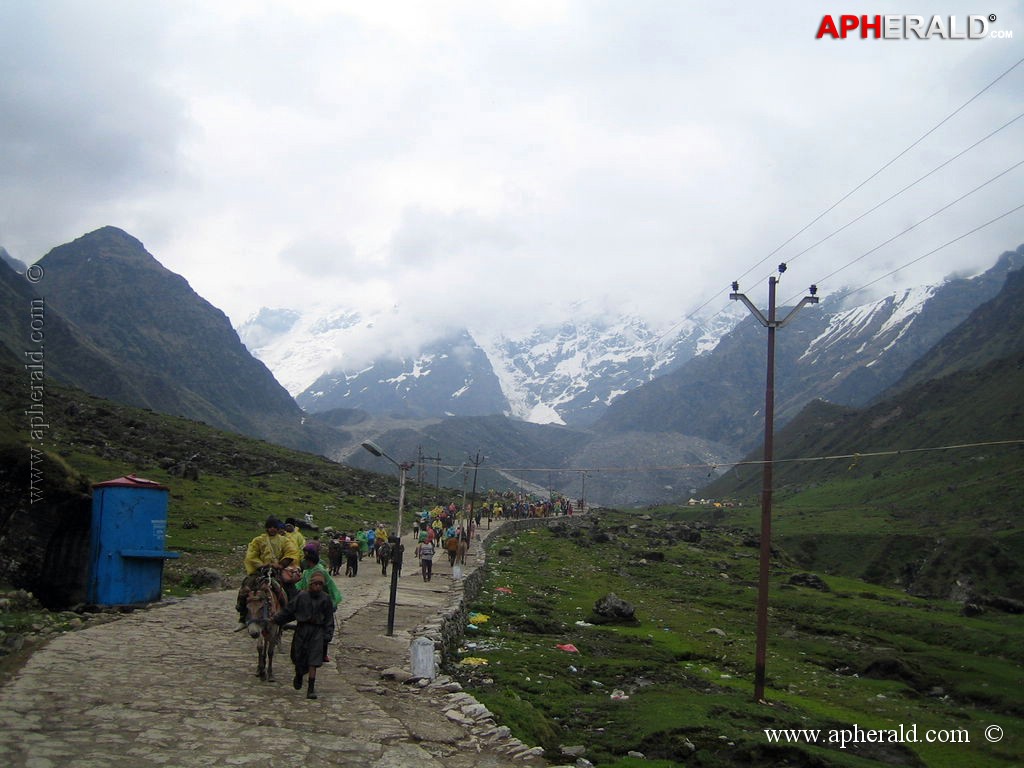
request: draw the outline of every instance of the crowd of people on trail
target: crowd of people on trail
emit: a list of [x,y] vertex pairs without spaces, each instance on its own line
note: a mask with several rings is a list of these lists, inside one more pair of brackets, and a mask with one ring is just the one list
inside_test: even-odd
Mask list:
[[387,569],[392,557],[388,528],[379,522],[376,526],[358,530],[353,533],[340,532],[329,528],[325,529],[330,575],[336,576],[341,574],[343,567],[345,577],[357,577],[360,564],[365,557],[372,554],[383,575],[387,575]]
[[[490,493],[488,498],[481,506],[481,514],[489,520],[494,519],[518,519],[556,516],[561,515],[572,516],[574,511],[574,503],[566,497],[558,495],[545,499],[537,499],[525,494],[509,491],[503,494]],[[479,516],[476,524],[480,523]]]
[[[387,527],[380,523],[348,533],[325,528],[323,545],[318,532],[307,540],[300,524],[292,518],[282,521],[273,516],[266,518],[263,532],[249,541],[244,558],[245,576],[237,595],[238,631],[247,627],[247,598],[267,580],[281,608],[270,620],[281,626],[295,623],[290,658],[295,668],[294,687],[299,690],[307,679],[307,698],[316,699],[315,682],[318,668],[330,660],[328,647],[335,634],[335,610],[343,598],[334,578],[342,573],[351,579],[358,575],[360,562],[371,554],[386,577],[389,566],[401,561],[401,553],[394,552]],[[446,553],[454,577],[457,568],[464,565],[476,530],[486,517],[488,528],[493,520],[573,514],[572,502],[562,497],[539,501],[522,494],[489,492],[484,502],[475,511],[471,503],[462,515],[455,502],[424,509],[414,518],[413,537],[416,544],[414,556],[424,582],[432,581],[434,558],[439,550]],[[308,514],[305,520],[306,528],[311,527],[312,522]]]

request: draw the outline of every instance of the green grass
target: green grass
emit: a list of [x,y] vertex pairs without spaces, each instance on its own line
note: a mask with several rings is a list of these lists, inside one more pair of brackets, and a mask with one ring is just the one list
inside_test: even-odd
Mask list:
[[[185,594],[193,590],[188,575],[199,566],[219,570],[230,583],[241,579],[244,550],[249,540],[263,531],[263,521],[272,514],[282,519],[312,513],[317,526],[349,531],[382,520],[392,524],[397,509],[398,489],[394,478],[344,466],[319,456],[298,452],[262,441],[216,430],[202,423],[117,404],[54,385],[47,390],[47,416],[50,426],[44,447],[54,464],[45,472],[46,480],[59,486],[62,471],[80,487],[132,473],[161,483],[170,488],[166,548],[181,553],[180,559],[166,561],[164,583],[168,594]],[[0,437],[13,457],[28,454],[7,418],[0,418]],[[56,488],[46,490],[47,501],[57,496]],[[9,391],[3,398],[15,399]]]
[[[677,507],[640,514],[601,512],[600,540],[590,533],[525,532],[490,547],[488,580],[474,608],[492,618],[466,633],[464,655],[487,658],[487,666],[453,666],[451,671],[519,737],[558,756],[560,745],[585,744],[588,759],[602,766],[864,766],[877,764],[1007,766],[1024,763],[1024,618],[994,610],[966,619],[958,603],[921,594],[948,596],[949,584],[962,577],[1005,595],[1018,595],[1024,540],[1018,506],[1019,454],[922,466],[904,457],[881,468],[865,460],[803,482],[784,477],[775,499],[773,543],[779,550],[772,569],[767,664],[769,707],[752,701],[758,551],[748,539],[758,530],[760,507],[748,497],[741,506],[719,509]],[[283,517],[313,513],[319,525],[347,529],[380,519],[391,521],[397,502],[396,481],[190,422],[113,404],[54,388],[48,391],[49,457],[66,470],[68,488],[134,473],[170,487],[167,547],[183,556],[167,564],[164,584],[170,595],[193,591],[188,575],[199,566],[220,570],[231,583],[240,578],[243,549],[270,513]],[[870,752],[767,742],[765,727],[847,729],[855,724],[862,728],[966,728],[972,743],[881,746]],[[637,606],[637,625],[591,625],[593,603],[611,591]],[[827,580],[830,592],[786,585],[789,575],[810,568]],[[686,521],[717,524],[691,544],[674,535]],[[19,632],[36,618],[12,614],[0,628]],[[984,741],[984,727],[998,723],[1007,735],[998,745]],[[186,462],[198,470],[198,479],[185,479],[177,468]],[[627,757],[630,749],[646,754],[646,762]],[[0,438],[14,434],[0,417]],[[574,643],[579,654],[557,649]],[[506,545],[513,555],[495,554]]]
[[[490,546],[488,579],[473,609],[491,618],[467,634],[463,655],[488,659],[487,666],[452,665],[451,672],[524,740],[559,755],[559,745],[588,744],[587,758],[599,765],[625,767],[630,749],[645,753],[648,765],[755,765],[858,766],[879,764],[1009,766],[1024,760],[1024,706],[1019,692],[1024,681],[1024,624],[1021,617],[992,611],[973,619],[960,615],[958,603],[911,597],[901,591],[847,577],[826,577],[831,592],[785,586],[792,569],[783,557],[773,566],[767,661],[768,693],[773,707],[752,702],[757,558],[737,530],[705,530],[701,543],[655,543],[667,522],[623,513],[602,513],[602,530],[613,531],[613,541],[597,544],[591,534],[522,533]],[[763,728],[888,729],[916,724],[921,734],[930,729],[966,728],[971,744],[876,745],[870,751],[768,743]],[[595,600],[612,591],[635,605],[640,623],[632,626],[587,626]],[[984,740],[985,725],[1001,724],[1007,737],[997,745]],[[665,560],[640,562],[639,555],[657,549]],[[565,642],[577,646],[579,654],[556,649]],[[512,556],[494,554],[506,546]],[[629,698],[612,698],[616,690]]]

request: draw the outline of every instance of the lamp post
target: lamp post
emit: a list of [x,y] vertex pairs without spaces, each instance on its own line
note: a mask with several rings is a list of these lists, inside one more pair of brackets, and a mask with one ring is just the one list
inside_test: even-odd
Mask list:
[[401,534],[402,514],[404,505],[406,473],[413,465],[409,462],[399,462],[388,455],[378,446],[370,441],[363,441],[361,446],[375,456],[385,458],[400,469],[400,491],[397,518],[394,534],[388,538],[391,547],[392,568],[386,636],[393,636],[399,573],[402,567],[403,553],[401,542]]
[[477,477],[478,469],[483,460],[478,450],[475,460],[471,462],[474,468],[473,480],[469,506],[468,511],[468,516],[464,530],[466,533],[468,542],[468,531],[472,526],[475,519],[475,505],[476,495]]
[[756,615],[756,638],[754,700],[758,702],[765,702],[766,653],[769,587],[773,477],[775,331],[787,324],[803,306],[818,303],[817,286],[811,285],[809,295],[804,297],[781,321],[776,316],[776,286],[787,265],[783,262],[778,268],[780,278],[769,277],[769,301],[767,318],[744,294],[739,293],[739,284],[734,280],[729,298],[743,303],[762,326],[768,329],[767,364],[765,406],[764,450],[758,596]]

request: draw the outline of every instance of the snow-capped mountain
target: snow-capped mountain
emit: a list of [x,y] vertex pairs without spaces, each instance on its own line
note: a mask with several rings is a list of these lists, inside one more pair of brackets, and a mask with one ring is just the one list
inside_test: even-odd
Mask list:
[[[694,355],[711,348],[741,317],[732,306],[699,322],[689,318],[669,328],[654,328],[638,317],[605,318],[576,316],[558,325],[545,325],[519,334],[466,330],[451,332],[402,350],[389,351],[382,342],[394,331],[375,333],[388,315],[366,317],[345,308],[302,312],[290,309],[262,309],[238,329],[239,336],[255,356],[264,362],[307,411],[319,412],[341,407],[362,409],[374,415],[432,416],[504,414],[530,422],[583,426],[593,423],[617,397],[677,367]],[[357,351],[370,346],[377,352],[369,357]]]
[[[602,317],[579,305],[566,307],[567,320],[515,333],[468,329],[428,332],[407,321],[399,307],[365,316],[345,308],[264,309],[238,329],[241,339],[308,412],[343,408],[359,409],[374,415],[411,417],[473,416],[503,414],[532,423],[598,428],[602,433],[630,431],[671,432],[744,446],[758,431],[764,384],[764,333],[740,302],[726,302],[723,309],[700,319],[689,317],[669,328],[654,326],[635,316]],[[989,271],[971,278],[950,279],[939,285],[914,287],[876,301],[857,303],[857,297],[836,293],[804,311],[777,336],[776,414],[781,423],[814,397],[849,406],[863,405],[895,382],[911,363],[980,304],[998,292],[1008,271],[1021,265],[1021,253],[1007,253]]]
[[[865,405],[899,380],[907,369],[976,308],[1000,292],[1009,271],[1024,263],[1024,247],[1016,252],[1006,252],[990,270],[971,278],[952,278],[938,285],[912,288],[878,300],[857,304],[855,296],[833,294],[816,306],[805,308],[777,334],[775,353],[775,419],[781,425],[815,398],[853,407]],[[712,353],[694,358],[684,366],[615,400],[596,426],[603,432],[650,431],[674,432],[743,446],[758,437],[763,427],[766,340],[764,328],[750,317],[722,338]]]
[[510,414],[525,421],[585,426],[595,422],[616,398],[676,368],[695,355],[714,347],[720,337],[733,327],[740,317],[736,312],[726,311],[699,322],[689,318],[669,329],[656,329],[638,317],[572,319],[555,326],[544,326],[519,335],[477,335],[481,347],[486,351],[508,401]]
[[480,416],[506,412],[507,404],[487,357],[468,333],[463,331],[429,342],[414,355],[406,357],[383,357],[356,370],[337,368],[324,373],[296,397],[297,402],[308,412],[320,412],[340,408],[359,409],[372,414],[419,418],[446,416]]

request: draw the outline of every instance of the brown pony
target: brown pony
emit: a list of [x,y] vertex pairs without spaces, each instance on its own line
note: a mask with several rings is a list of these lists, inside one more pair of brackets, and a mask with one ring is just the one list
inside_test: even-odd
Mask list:
[[281,637],[281,627],[273,621],[273,617],[287,604],[287,598],[274,570],[271,566],[264,566],[258,573],[255,587],[250,588],[246,600],[247,612],[246,625],[249,635],[256,640],[258,655],[257,675],[264,681],[274,682],[273,667],[273,658]]

